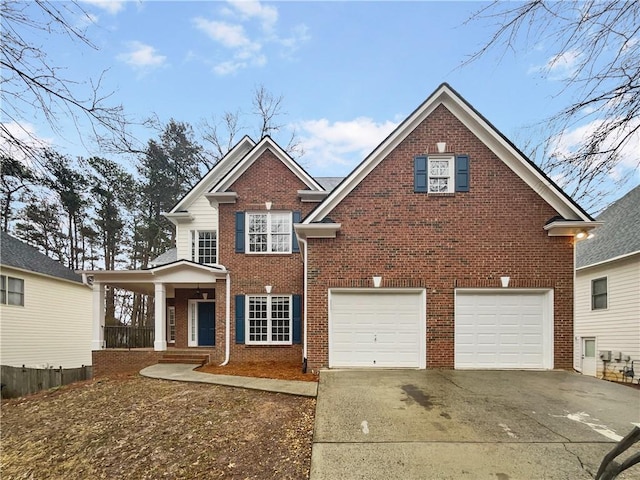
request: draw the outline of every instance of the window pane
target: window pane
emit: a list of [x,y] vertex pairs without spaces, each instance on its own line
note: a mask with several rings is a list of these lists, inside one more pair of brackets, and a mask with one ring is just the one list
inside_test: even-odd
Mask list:
[[5,304],[6,304],[6,276],[2,275],[0,277],[0,303]]
[[431,160],[429,163],[429,176],[433,176],[442,177],[442,176],[449,177],[449,160]]
[[271,340],[274,342],[286,342],[290,341],[290,301],[289,297],[272,297],[271,302],[271,315],[272,319],[271,334]]
[[268,341],[268,327],[267,304],[267,297],[249,297],[249,342],[264,342]]
[[249,214],[249,233],[267,233],[267,214]]
[[3,295],[3,300],[6,298],[7,303],[11,305],[24,305],[24,280],[10,277],[8,277],[7,285],[7,289],[6,296]]
[[593,294],[595,295],[599,294],[606,293],[607,289],[607,283],[606,278],[601,278],[603,279],[598,279],[593,281]]
[[216,231],[204,231],[199,233],[199,240],[198,249],[199,263],[212,264],[216,263]]
[[267,252],[267,234],[249,234],[249,252]]
[[607,309],[607,278],[601,278],[592,281],[592,310],[601,309]]
[[448,190],[448,184],[449,178],[429,178],[429,192],[438,193],[446,193]]
[[591,339],[585,339],[584,342],[584,356],[587,357],[591,358],[595,357],[595,340]]

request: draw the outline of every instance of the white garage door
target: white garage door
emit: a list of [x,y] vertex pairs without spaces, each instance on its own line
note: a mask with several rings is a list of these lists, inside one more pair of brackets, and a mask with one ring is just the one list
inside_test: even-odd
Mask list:
[[551,292],[528,292],[524,291],[500,292],[491,291],[487,292],[457,291],[455,306],[455,368],[484,369],[538,369],[553,368],[552,327],[552,305]]
[[374,292],[350,291],[329,291],[329,367],[395,367],[426,368],[425,324],[425,290],[400,291],[396,290],[388,291],[378,290]]

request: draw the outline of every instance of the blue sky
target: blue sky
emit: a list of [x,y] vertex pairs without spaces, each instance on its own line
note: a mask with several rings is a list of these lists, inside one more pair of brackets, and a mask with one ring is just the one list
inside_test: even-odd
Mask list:
[[[572,94],[570,90],[559,96],[562,75],[571,65],[570,57],[556,64],[556,74],[543,80],[539,69],[550,61],[545,45],[503,55],[497,50],[462,68],[461,63],[481,46],[495,29],[488,21],[464,22],[484,4],[479,2],[322,2],[122,1],[92,0],[83,3],[93,22],[87,24],[87,34],[98,47],[95,51],[58,36],[37,38],[54,63],[65,67],[64,76],[82,81],[98,77],[104,70],[103,91],[114,92],[109,102],[122,105],[129,116],[140,119],[156,114],[162,123],[172,118],[197,126],[204,118],[220,117],[225,111],[250,112],[253,90],[259,85],[284,98],[281,122],[297,132],[306,152],[300,162],[315,176],[344,176],[443,82],[448,82],[499,130],[526,152],[528,144],[540,141],[541,122],[557,111]],[[54,134],[43,119],[36,114],[26,119],[27,127],[43,140],[72,155],[86,156],[100,153],[88,143],[81,144],[73,127],[60,120],[64,135]],[[134,132],[142,144],[159,133],[139,128]],[[621,168],[615,175],[634,175],[631,186],[640,183],[639,173]],[[610,201],[622,195],[612,189]],[[121,158],[122,163],[134,164],[132,159]]]

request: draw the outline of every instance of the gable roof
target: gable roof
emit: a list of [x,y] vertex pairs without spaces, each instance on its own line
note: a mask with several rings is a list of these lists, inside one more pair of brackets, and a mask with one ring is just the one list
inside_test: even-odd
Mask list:
[[454,90],[444,82],[428,98],[355,168],[349,176],[332,191],[330,195],[305,218],[303,225],[322,221],[359,183],[421,123],[440,105],[442,104],[468,128],[500,159],[555,209],[565,219],[592,221],[592,218],[501,133]]
[[35,248],[10,235],[5,232],[0,232],[0,264],[5,266],[71,281],[73,282],[82,283],[82,277],[58,262],[43,254]]
[[266,150],[270,150],[275,156],[311,190],[320,191],[324,191],[324,188],[312,177],[294,160],[272,140],[269,136],[265,136],[259,143],[234,166],[231,170],[226,173],[209,192],[223,192],[233,184]]
[[597,220],[605,223],[593,230],[594,237],[577,243],[576,248],[576,268],[580,268],[601,263],[640,252],[640,186],[637,186],[621,198],[612,204],[598,216]]
[[219,160],[199,182],[177,202],[175,206],[169,211],[169,215],[179,212],[187,210],[193,201],[208,191],[242,159],[256,144],[249,136],[245,135],[223,158]]

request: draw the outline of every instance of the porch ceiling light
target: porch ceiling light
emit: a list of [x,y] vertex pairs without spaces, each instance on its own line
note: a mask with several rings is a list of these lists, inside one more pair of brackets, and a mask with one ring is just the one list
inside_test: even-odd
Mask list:
[[585,230],[581,230],[583,231],[578,232],[576,236],[577,239],[580,240],[585,239],[589,239],[593,238],[594,234]]

